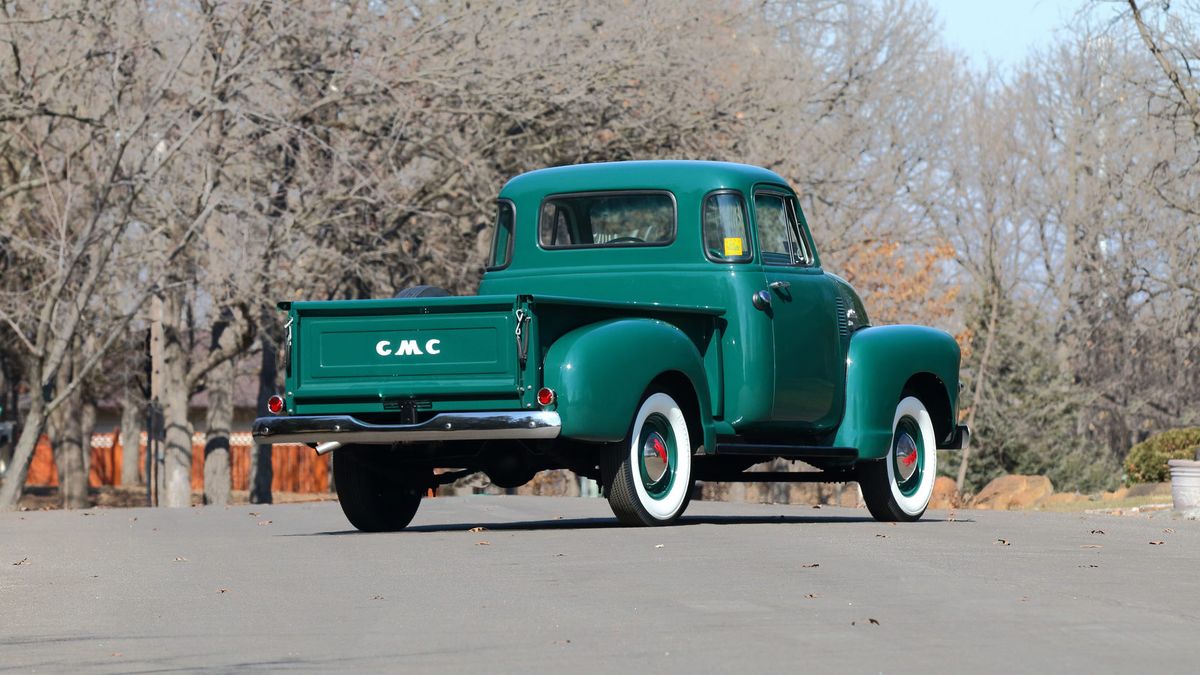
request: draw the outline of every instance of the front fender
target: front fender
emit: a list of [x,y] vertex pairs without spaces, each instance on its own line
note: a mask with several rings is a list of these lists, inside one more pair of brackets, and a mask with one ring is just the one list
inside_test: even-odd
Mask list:
[[890,445],[895,410],[906,385],[915,378],[931,375],[944,386],[949,405],[950,425],[956,417],[960,358],[960,350],[953,337],[942,331],[921,326],[896,325],[865,328],[853,333],[848,352],[845,414],[834,441],[835,446],[858,448],[860,459],[877,459],[886,456]]
[[557,409],[562,421],[561,437],[604,442],[618,441],[626,437],[642,395],[650,384],[662,374],[677,373],[686,378],[697,398],[705,448],[711,451],[714,442],[709,392],[704,374],[702,358],[693,343],[678,328],[664,321],[644,318],[610,319],[578,328],[561,337],[550,347],[544,362],[544,383],[557,393]]

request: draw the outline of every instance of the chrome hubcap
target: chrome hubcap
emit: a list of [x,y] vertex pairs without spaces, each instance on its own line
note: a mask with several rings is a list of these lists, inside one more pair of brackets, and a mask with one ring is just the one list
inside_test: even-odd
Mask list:
[[897,435],[894,449],[896,460],[896,466],[899,482],[905,482],[914,475],[918,468],[918,449],[915,441],[906,431]]
[[651,483],[655,483],[661,480],[668,470],[669,464],[666,440],[655,431],[647,436],[642,449],[643,465],[648,478]]

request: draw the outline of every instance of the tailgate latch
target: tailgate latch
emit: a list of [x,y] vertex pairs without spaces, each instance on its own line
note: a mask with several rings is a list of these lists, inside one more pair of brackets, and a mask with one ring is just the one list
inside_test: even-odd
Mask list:
[[516,323],[515,336],[519,360],[521,367],[525,366],[527,358],[528,346],[528,332],[523,330],[523,326],[529,319],[529,315],[522,309],[516,310]]

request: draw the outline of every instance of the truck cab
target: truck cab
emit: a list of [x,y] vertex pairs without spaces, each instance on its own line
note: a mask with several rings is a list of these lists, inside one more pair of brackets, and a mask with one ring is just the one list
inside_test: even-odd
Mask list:
[[[962,447],[969,433],[957,423],[959,350],[949,334],[920,326],[872,326],[860,298],[847,282],[824,270],[796,194],[779,175],[759,167],[719,162],[650,161],[579,165],[534,171],[509,180],[497,198],[491,250],[477,296],[451,297],[439,289],[416,287],[391,300],[281,303],[289,314],[287,386],[277,403],[279,413],[256,421],[254,433],[263,442],[304,442],[333,455],[336,486],[348,518],[361,529],[398,529],[409,522],[425,489],[468,472],[483,471],[499,486],[518,486],[543,469],[566,468],[599,481],[620,522],[636,525],[669,524],[683,514],[696,480],[858,480],[872,514],[883,520],[915,520],[925,511],[935,478],[937,451]],[[747,472],[747,467],[776,458],[802,461],[815,471]]]

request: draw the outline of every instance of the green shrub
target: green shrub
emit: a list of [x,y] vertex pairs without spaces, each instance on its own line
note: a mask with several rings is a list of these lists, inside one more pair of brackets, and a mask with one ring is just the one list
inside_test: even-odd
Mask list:
[[1200,446],[1200,428],[1181,428],[1163,432],[1153,436],[1131,448],[1125,460],[1126,478],[1128,483],[1159,482],[1169,480],[1168,459],[1195,459],[1197,450]]

